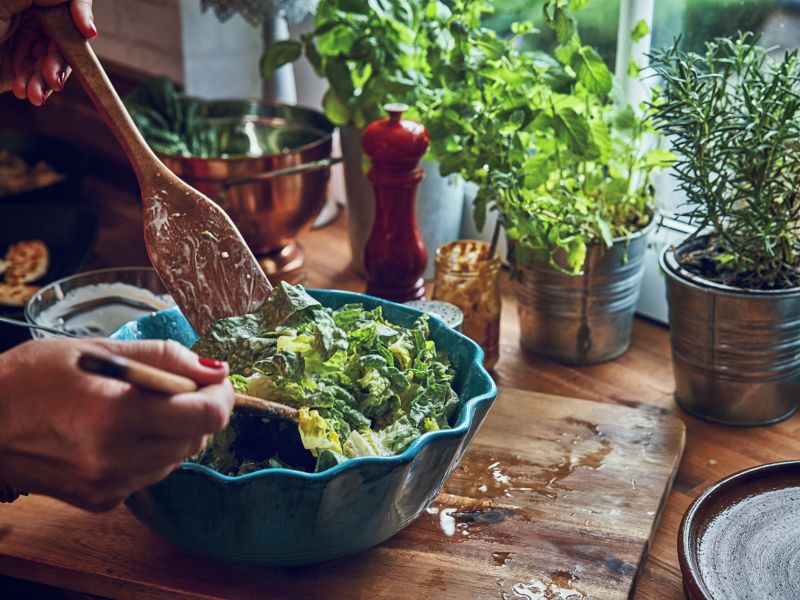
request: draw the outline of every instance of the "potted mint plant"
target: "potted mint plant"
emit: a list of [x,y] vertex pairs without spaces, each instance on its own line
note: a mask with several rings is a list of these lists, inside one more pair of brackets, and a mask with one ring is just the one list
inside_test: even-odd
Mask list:
[[686,214],[699,228],[682,243],[663,252],[660,262],[667,279],[676,402],[689,412],[706,419],[734,425],[760,425],[784,419],[797,410],[800,387],[800,199],[800,64],[796,51],[774,60],[752,34],[742,34],[736,39],[715,38],[702,54],[680,51],[680,40],[671,48],[653,53],[652,66],[664,83],[655,105],[655,125],[671,139],[678,156],[674,172],[688,200]]
[[[444,3],[437,0],[418,2],[407,0],[387,0],[383,2],[352,2],[348,0],[321,0],[318,7],[314,29],[300,39],[277,42],[267,48],[262,60],[262,73],[267,78],[283,65],[305,55],[318,75],[328,81],[329,87],[323,98],[323,109],[327,117],[340,128],[348,206],[349,229],[355,270],[363,274],[363,250],[374,220],[374,202],[371,185],[364,175],[364,158],[361,147],[361,132],[367,124],[384,116],[383,107],[387,102],[403,102],[412,107],[411,118],[420,93],[431,85],[429,56],[438,53],[438,40],[429,34],[436,24],[449,16],[450,11]],[[432,275],[433,254],[437,246],[458,236],[462,211],[463,181],[454,177],[441,177],[435,155],[422,162],[425,176],[419,191],[417,207],[420,228],[428,246],[428,276]]]
[[[670,162],[671,154],[648,145],[654,131],[648,118],[640,116],[615,93],[611,74],[596,50],[582,43],[566,0],[550,0],[544,4],[545,19],[555,32],[559,44],[553,55],[518,51],[513,40],[503,40],[481,26],[479,13],[454,9],[453,14],[471,14],[471,19],[447,26],[458,34],[423,115],[443,172],[457,172],[480,187],[475,202],[476,223],[483,223],[488,207],[496,207],[508,237],[520,317],[522,345],[564,363],[585,364],[612,359],[627,350],[641,277],[646,237],[653,221],[655,203],[649,174]],[[519,23],[512,29],[517,36],[533,33],[530,23]]]

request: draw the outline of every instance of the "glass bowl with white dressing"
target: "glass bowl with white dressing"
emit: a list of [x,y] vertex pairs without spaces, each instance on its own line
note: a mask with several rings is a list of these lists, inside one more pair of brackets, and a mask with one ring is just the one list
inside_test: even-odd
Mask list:
[[[174,306],[173,301],[154,269],[147,267],[128,267],[96,270],[77,274],[56,281],[42,288],[30,299],[25,308],[25,318],[30,323],[43,325],[83,337],[105,337],[117,329],[120,325],[148,314]],[[34,338],[53,337],[53,334],[30,330]]]

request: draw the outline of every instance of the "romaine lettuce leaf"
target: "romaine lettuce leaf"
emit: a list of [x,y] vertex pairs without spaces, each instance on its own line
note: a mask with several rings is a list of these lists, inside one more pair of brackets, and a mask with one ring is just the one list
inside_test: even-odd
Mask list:
[[341,453],[342,449],[341,443],[338,435],[329,421],[320,415],[317,410],[310,410],[306,407],[302,407],[299,412],[299,430],[303,446],[315,456],[318,456],[320,451],[329,450]]
[[[388,456],[402,452],[423,433],[449,427],[449,421],[458,405],[458,397],[452,387],[454,372],[446,355],[438,352],[429,335],[427,316],[420,317],[410,329],[385,321],[380,307],[368,310],[356,303],[333,310],[322,306],[301,287],[282,283],[256,313],[216,322],[194,347],[204,355],[230,361],[232,372],[231,378],[238,391],[300,408],[300,422],[294,435],[301,453],[303,447],[315,457],[317,472],[348,459],[363,456]],[[288,464],[283,456],[297,456],[296,452],[281,452],[286,439],[274,426],[247,426],[255,416],[237,413],[226,434],[207,447],[195,460],[237,474]],[[269,436],[262,443],[251,436]]]

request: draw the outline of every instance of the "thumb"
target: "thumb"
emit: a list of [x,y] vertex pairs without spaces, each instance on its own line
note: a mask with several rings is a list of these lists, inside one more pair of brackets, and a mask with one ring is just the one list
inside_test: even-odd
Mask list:
[[115,354],[141,362],[154,367],[192,379],[201,387],[217,384],[224,380],[230,372],[227,363],[205,359],[175,341],[154,340],[129,342],[104,340],[100,343],[106,350]]

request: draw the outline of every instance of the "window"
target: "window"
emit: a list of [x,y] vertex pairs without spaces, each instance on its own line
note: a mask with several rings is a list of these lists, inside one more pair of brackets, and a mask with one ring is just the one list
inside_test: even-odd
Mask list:
[[[615,63],[617,44],[617,31],[619,18],[620,0],[591,0],[579,13],[580,32],[583,40],[587,43],[595,46],[608,64],[613,67]],[[487,24],[501,34],[510,34],[510,27],[513,22],[529,20],[533,22],[540,31],[541,35],[527,37],[526,41],[533,49],[552,50],[555,43],[554,36],[543,24],[542,9],[545,0],[492,0],[491,4],[495,7],[495,13],[487,20]]]
[[796,0],[656,0],[653,24],[653,46],[660,47],[671,44],[676,36],[683,35],[685,49],[701,51],[705,42],[713,37],[734,35],[739,31],[750,31],[763,34],[763,46],[795,47],[800,33],[800,1]]

